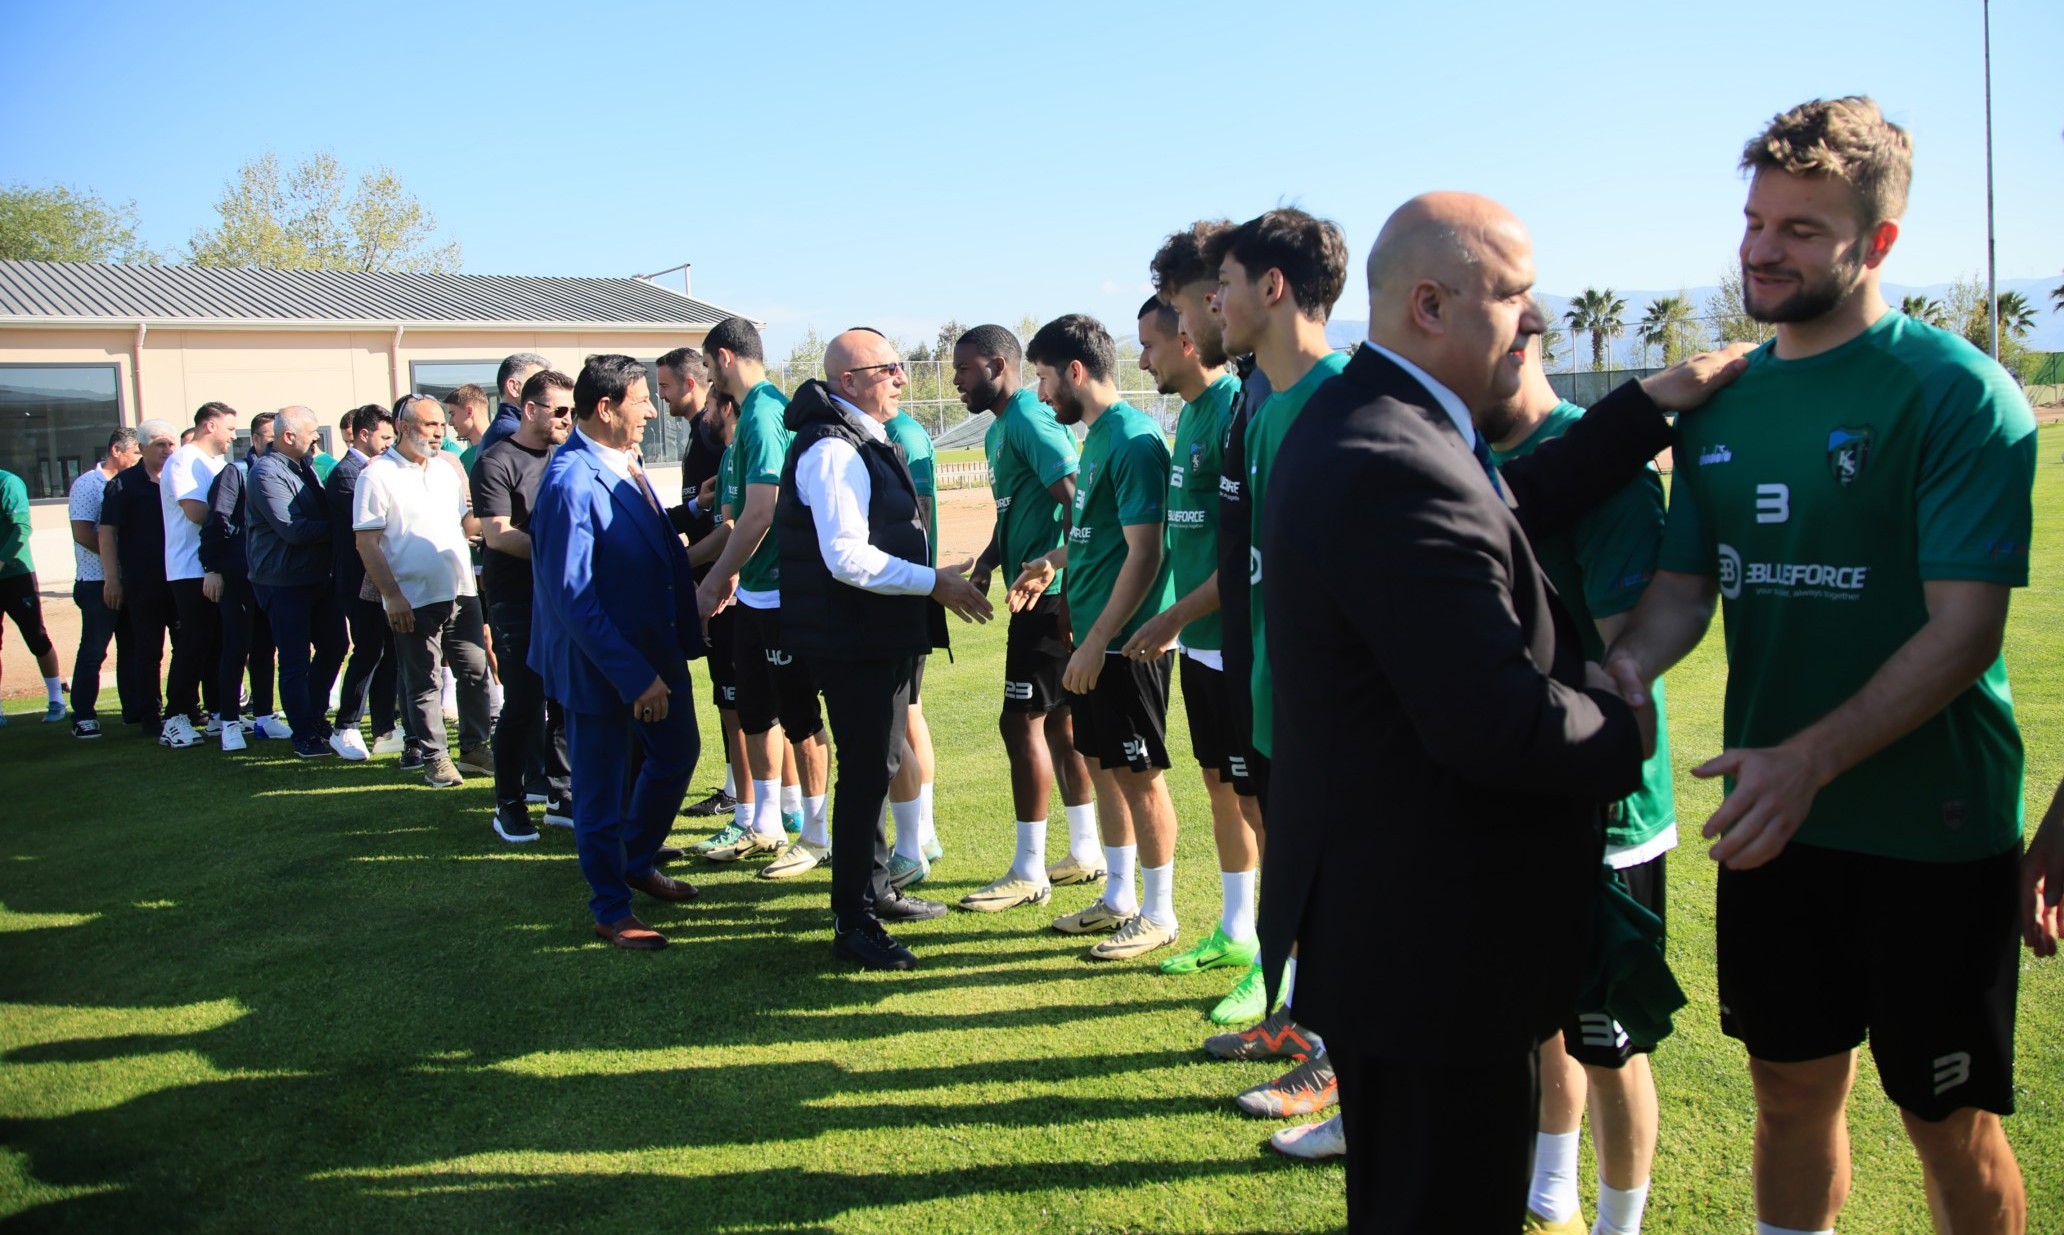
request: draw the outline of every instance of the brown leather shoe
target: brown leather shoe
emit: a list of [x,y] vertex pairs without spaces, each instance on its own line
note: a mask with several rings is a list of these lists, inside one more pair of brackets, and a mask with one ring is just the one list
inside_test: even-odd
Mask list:
[[597,935],[624,949],[656,951],[667,947],[669,942],[666,937],[645,924],[635,916],[628,916],[608,924],[596,923],[593,929]]
[[643,878],[627,877],[626,882],[630,887],[662,901],[682,902],[696,900],[700,894],[699,888],[687,882],[674,879],[655,870]]

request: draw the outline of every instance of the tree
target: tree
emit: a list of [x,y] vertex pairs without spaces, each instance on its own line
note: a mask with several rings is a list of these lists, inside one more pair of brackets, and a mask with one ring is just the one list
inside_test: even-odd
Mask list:
[[92,192],[60,184],[40,188],[17,183],[0,190],[0,259],[50,261],[155,263],[159,257],[140,242],[136,234],[137,220],[134,201],[111,205]]
[[1600,290],[1587,288],[1572,303],[1565,316],[1573,333],[1589,332],[1591,336],[1594,371],[1606,368],[1607,353],[1610,341],[1624,334],[1625,324],[1622,316],[1626,307],[1624,299],[1615,296],[1611,288]]
[[1921,295],[1909,295],[1902,298],[1900,310],[1905,315],[1940,328],[1946,325],[1947,317],[1945,308],[1941,301]]
[[1546,321],[1543,333],[1540,337],[1542,361],[1544,371],[1557,359],[1561,345],[1565,342],[1567,336],[1551,318]]
[[2020,292],[2010,290],[1999,295],[1997,303],[1998,318],[2005,338],[2023,339],[2035,329],[2037,312],[2033,304]]
[[1646,349],[1652,346],[1661,352],[1663,366],[1673,364],[1699,348],[1693,346],[1688,332],[1696,328],[1692,318],[1692,307],[1686,295],[1660,296],[1651,302],[1640,324],[1640,336],[1646,361]]
[[933,354],[938,360],[951,363],[954,347],[960,337],[968,329],[956,319],[949,319],[937,329],[937,345]]
[[777,376],[772,376],[775,385],[786,394],[792,394],[803,382],[819,376],[826,343],[812,325],[807,328],[804,336],[793,345]]
[[2064,283],[2050,290],[2050,297],[2054,306],[2059,312],[2064,312]]
[[[1976,273],[1954,281],[1945,297],[1945,328],[1959,334],[1981,351],[1991,353],[1992,329],[1985,286]],[[2009,309],[2027,309],[2026,324],[2033,327],[2033,308],[2016,293],[2008,292],[1999,297],[2002,332],[1999,351],[2000,364],[2025,384],[2040,367],[2045,358],[2021,342]],[[2016,302],[2008,302],[2007,296],[2017,296]]]
[[388,168],[378,167],[359,175],[347,196],[348,173],[330,153],[318,153],[289,171],[269,152],[241,166],[215,206],[220,220],[212,230],[196,231],[189,243],[189,258],[197,265],[445,273],[458,271],[463,259],[458,243],[433,244],[437,220]]
[[1732,268],[1722,273],[1717,291],[1707,302],[1707,314],[1715,323],[1715,327],[1723,344],[1746,341],[1760,343],[1774,337],[1774,325],[1756,321],[1747,314],[1740,268]]

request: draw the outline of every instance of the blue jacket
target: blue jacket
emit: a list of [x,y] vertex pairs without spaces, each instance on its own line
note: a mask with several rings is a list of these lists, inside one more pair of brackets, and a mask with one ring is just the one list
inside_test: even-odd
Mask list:
[[539,484],[530,520],[534,590],[529,665],[543,678],[546,694],[576,712],[611,715],[640,697],[657,675],[686,702],[689,686],[687,662],[705,651],[687,554],[665,516],[651,507],[636,486],[613,473],[582,435],[577,434],[555,452]]
[[309,462],[292,460],[280,452],[269,452],[254,462],[247,483],[246,547],[250,582],[267,587],[330,585],[332,569],[332,533],[324,491]]

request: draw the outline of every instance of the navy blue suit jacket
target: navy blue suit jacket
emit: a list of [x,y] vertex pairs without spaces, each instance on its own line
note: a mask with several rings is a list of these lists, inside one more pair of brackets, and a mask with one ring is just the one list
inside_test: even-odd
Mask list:
[[534,597],[529,663],[544,681],[546,694],[576,712],[611,715],[641,696],[656,676],[685,698],[688,684],[687,660],[704,654],[694,583],[685,550],[666,517],[649,503],[636,485],[611,471],[584,436],[577,434],[555,452],[540,482],[530,520]]

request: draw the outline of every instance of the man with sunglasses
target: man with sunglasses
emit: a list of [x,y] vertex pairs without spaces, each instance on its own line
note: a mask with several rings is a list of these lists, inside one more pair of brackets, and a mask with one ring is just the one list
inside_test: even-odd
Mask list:
[[530,820],[525,791],[526,765],[530,751],[541,746],[548,791],[545,822],[571,828],[573,820],[569,789],[570,767],[561,705],[547,698],[541,676],[528,664],[533,590],[529,520],[538,485],[554,447],[566,442],[572,428],[573,380],[551,368],[535,371],[521,388],[521,423],[515,432],[479,452],[470,479],[475,516],[480,520],[484,548],[482,581],[490,599],[489,626],[501,669],[504,697],[492,744],[496,804],[493,825],[500,838],[512,844],[537,840],[539,833]]

